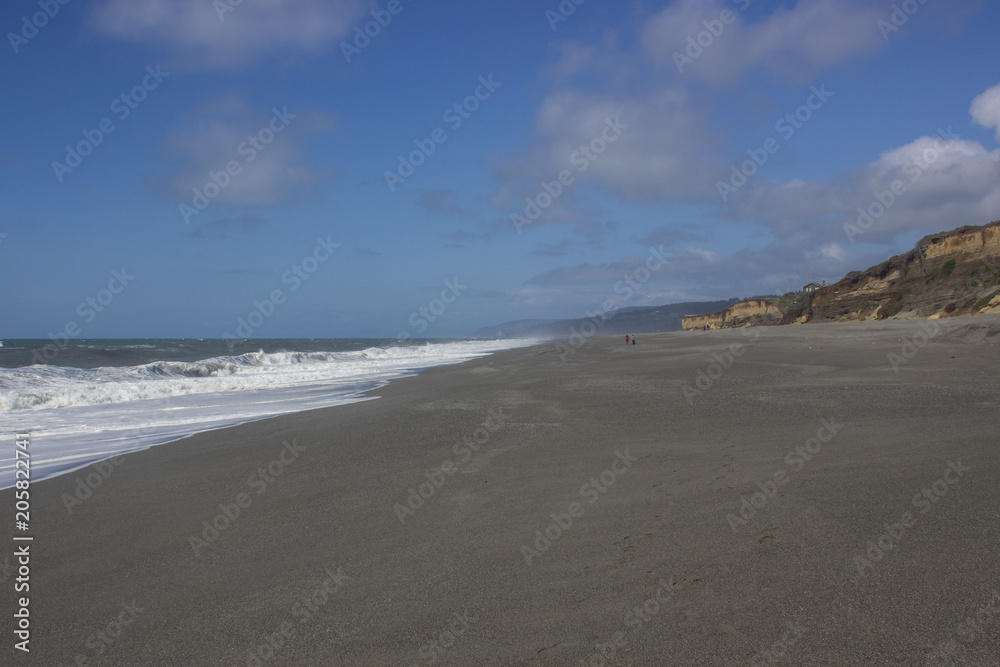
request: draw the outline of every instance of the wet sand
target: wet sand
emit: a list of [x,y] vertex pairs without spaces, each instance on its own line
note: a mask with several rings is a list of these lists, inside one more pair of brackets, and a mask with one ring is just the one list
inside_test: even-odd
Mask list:
[[[622,337],[596,337],[571,353],[551,343],[428,371],[370,393],[380,399],[292,415],[208,433],[123,457],[83,502],[66,504],[93,468],[32,485],[31,658],[6,647],[20,662],[51,665],[230,665],[926,664],[996,665],[1000,648],[1000,316],[980,316],[939,322],[889,322],[644,335],[627,348]],[[0,499],[13,524],[13,490],[5,490]],[[11,640],[11,616],[2,633]]]

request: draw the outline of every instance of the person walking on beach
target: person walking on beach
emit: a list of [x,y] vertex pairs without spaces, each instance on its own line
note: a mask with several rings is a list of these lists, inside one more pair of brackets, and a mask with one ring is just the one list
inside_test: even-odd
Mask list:
[[636,344],[636,340],[635,335],[632,335],[632,345],[634,346]]
[[629,343],[629,336],[627,333],[625,338],[626,340],[626,347]]

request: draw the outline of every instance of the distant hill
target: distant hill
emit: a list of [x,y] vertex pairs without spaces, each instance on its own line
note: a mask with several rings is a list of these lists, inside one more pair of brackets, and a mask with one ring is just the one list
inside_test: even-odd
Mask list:
[[711,313],[727,307],[737,301],[733,299],[728,301],[690,302],[648,307],[633,307],[621,308],[605,322],[601,323],[599,318],[580,318],[549,321],[541,320],[517,320],[479,329],[471,335],[476,338],[496,338],[500,331],[505,338],[529,338],[554,339],[570,337],[574,330],[581,331],[580,327],[589,322],[588,329],[596,325],[596,334],[588,335],[635,334],[675,331],[680,330],[683,316]]
[[522,337],[522,332],[532,328],[545,325],[551,323],[551,320],[537,319],[524,319],[505,322],[495,326],[485,327],[473,332],[472,337],[477,338],[485,338],[489,339],[498,338],[517,338]]

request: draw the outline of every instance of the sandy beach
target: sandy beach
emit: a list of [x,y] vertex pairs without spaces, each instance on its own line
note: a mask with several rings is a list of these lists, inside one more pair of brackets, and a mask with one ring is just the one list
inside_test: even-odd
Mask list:
[[[33,485],[31,558],[32,636],[30,657],[12,651],[21,662],[50,665],[691,665],[1000,664],[1000,381],[1000,315],[939,320],[799,326],[645,335],[629,348],[619,336],[512,350],[393,382],[369,395],[380,398],[212,431]],[[13,489],[0,496],[12,516]]]

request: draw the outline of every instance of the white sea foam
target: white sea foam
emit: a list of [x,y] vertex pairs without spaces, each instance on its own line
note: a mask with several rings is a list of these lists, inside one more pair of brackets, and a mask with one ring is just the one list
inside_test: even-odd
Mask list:
[[531,341],[463,341],[336,352],[258,352],[234,356],[217,357],[195,362],[162,361],[135,366],[86,369],[37,365],[0,371],[0,441],[10,443],[0,451],[0,489],[14,483],[14,432],[30,432],[33,481],[65,473],[125,452],[135,451],[204,431],[286,413],[331,406],[359,400],[357,394],[423,368],[460,362],[499,350],[526,345]]

